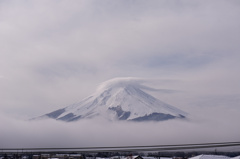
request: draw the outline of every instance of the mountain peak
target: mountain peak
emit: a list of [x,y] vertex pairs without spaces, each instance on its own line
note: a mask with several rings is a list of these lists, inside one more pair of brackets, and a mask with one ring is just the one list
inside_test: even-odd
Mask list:
[[185,118],[186,113],[172,106],[157,99],[144,91],[142,90],[145,88],[149,88],[141,84],[145,81],[141,79],[128,77],[129,78],[116,78],[106,81],[99,85],[99,86],[94,94],[85,99],[80,102],[44,115],[40,118],[46,117],[66,121],[74,121],[82,119],[88,119],[97,117],[101,117],[105,118],[109,120],[117,120],[140,121],[159,121],[180,118]]

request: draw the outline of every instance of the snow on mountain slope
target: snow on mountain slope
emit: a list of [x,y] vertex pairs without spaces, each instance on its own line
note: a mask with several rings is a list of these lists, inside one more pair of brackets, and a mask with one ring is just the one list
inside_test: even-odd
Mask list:
[[100,85],[95,93],[87,98],[78,103],[73,104],[67,107],[55,111],[42,116],[40,118],[47,117],[59,120],[68,121],[75,121],[81,119],[92,118],[100,116],[109,120],[118,120],[141,121],[148,121],[150,120],[155,121],[159,121],[177,118],[186,118],[186,113],[176,108],[157,99],[143,91],[147,87],[141,84],[142,82],[141,80],[133,78],[117,78],[105,82]]

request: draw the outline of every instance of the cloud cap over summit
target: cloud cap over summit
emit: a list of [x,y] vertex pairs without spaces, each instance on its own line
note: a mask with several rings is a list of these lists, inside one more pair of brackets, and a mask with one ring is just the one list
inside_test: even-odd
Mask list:
[[187,113],[181,110],[159,100],[142,90],[150,87],[143,86],[144,79],[132,78],[115,78],[102,83],[97,89],[97,91],[93,95],[86,98],[79,102],[66,107],[52,112],[40,117],[41,118],[51,118],[59,120],[68,121],[74,121],[82,119],[89,119],[97,117],[101,117],[110,120],[117,120],[140,121],[162,121],[172,119],[180,119],[185,118]]

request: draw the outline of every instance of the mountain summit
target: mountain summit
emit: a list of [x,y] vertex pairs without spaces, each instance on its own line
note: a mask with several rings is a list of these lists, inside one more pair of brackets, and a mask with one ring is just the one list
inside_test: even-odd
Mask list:
[[142,82],[141,80],[133,78],[116,78],[105,82],[101,84],[93,95],[86,98],[81,101],[81,102],[73,104],[62,109],[57,110],[37,118],[52,118],[57,120],[68,121],[66,122],[74,121],[82,119],[88,119],[97,117],[101,117],[105,118],[109,120],[116,120],[139,121],[160,121],[172,119],[182,118],[186,118],[186,113],[176,108],[157,99],[144,91],[144,89],[152,89],[141,84]]

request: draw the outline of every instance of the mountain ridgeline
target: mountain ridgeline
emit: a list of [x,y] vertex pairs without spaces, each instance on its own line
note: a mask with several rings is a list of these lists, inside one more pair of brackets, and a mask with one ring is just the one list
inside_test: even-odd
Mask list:
[[75,121],[83,119],[92,119],[98,117],[104,118],[108,120],[114,121],[118,120],[133,121],[139,121],[137,122],[146,121],[163,121],[173,119],[182,119],[186,118],[186,113],[179,109],[161,101],[152,96],[144,91],[145,86],[143,86],[140,81],[135,79],[129,78],[116,78],[102,83],[93,95],[86,98],[80,102],[52,112],[36,118],[35,119],[51,118],[68,122]]

